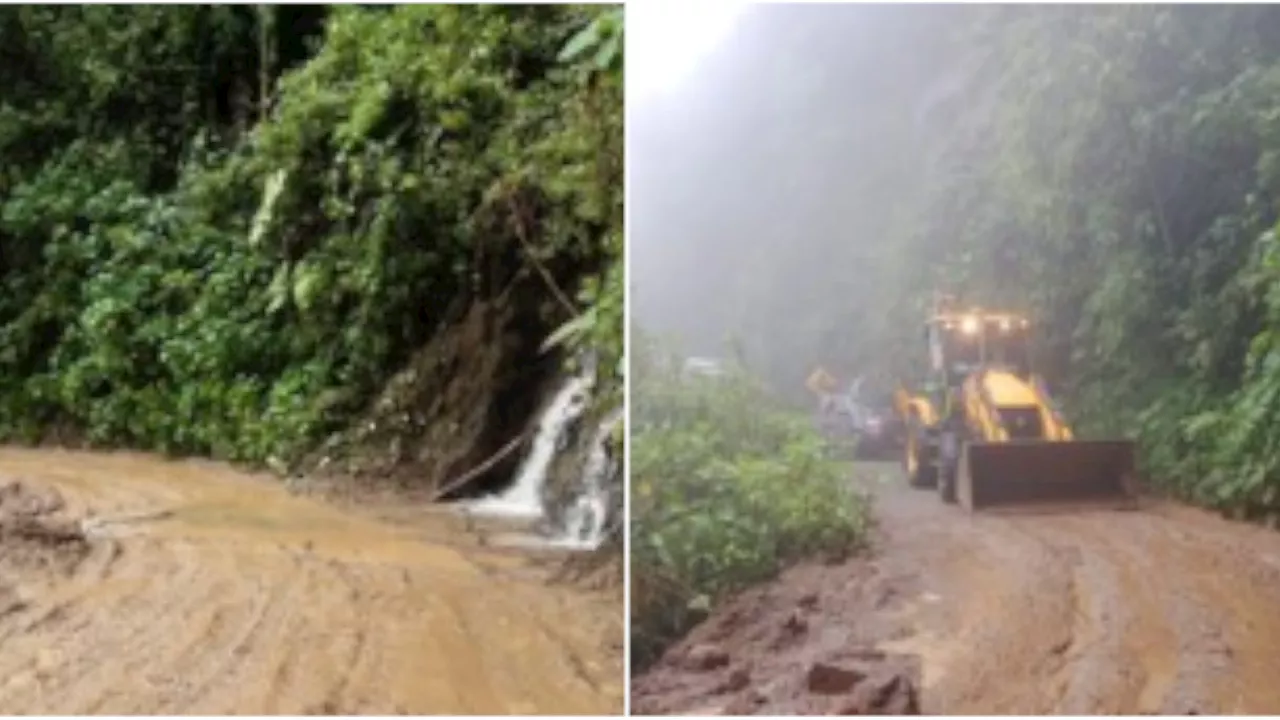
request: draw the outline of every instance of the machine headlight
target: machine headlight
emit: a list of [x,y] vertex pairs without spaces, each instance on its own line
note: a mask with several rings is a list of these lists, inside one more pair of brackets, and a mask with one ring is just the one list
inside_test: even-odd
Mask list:
[[978,333],[980,329],[980,320],[975,316],[966,316],[961,320],[960,325],[961,332],[967,335],[974,335]]

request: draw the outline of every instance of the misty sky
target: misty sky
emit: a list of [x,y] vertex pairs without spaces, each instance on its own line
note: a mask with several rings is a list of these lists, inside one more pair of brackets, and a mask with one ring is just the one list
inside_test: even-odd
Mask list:
[[690,354],[721,355],[727,335],[741,339],[759,370],[787,384],[796,383],[813,363],[853,359],[858,330],[887,320],[870,286],[893,268],[886,240],[898,221],[895,202],[912,188],[923,142],[912,119],[934,88],[945,87],[947,68],[938,67],[936,41],[922,41],[957,10],[943,6],[683,4],[652,0],[628,6],[628,182],[630,301],[633,321],[646,330],[676,337]]
[[[676,94],[696,83],[699,68],[705,65],[707,57],[730,37],[739,18],[746,8],[742,3],[717,1],[689,3],[676,0],[648,0],[626,8],[629,35],[627,89],[629,102],[639,103],[653,103],[662,96]],[[677,24],[670,21],[672,16],[681,18]]]

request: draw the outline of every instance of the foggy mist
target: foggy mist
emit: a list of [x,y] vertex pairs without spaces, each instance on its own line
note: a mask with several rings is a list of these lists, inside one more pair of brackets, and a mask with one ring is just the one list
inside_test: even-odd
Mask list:
[[[1280,262],[1280,5],[1152,5],[754,6],[720,20],[672,6],[663,26],[648,2],[629,6],[628,99],[629,308],[632,321],[629,420],[632,711],[637,714],[1214,714],[1280,707],[1271,678],[1280,625],[1271,623],[1280,577],[1264,567],[1280,548]],[[664,350],[745,361],[747,372],[719,380],[703,356],[672,371]],[[861,557],[813,564],[814,555],[841,555],[872,525],[873,573]],[[901,676],[851,660],[861,637],[878,649],[865,655],[902,661]],[[856,679],[834,691],[818,682],[834,665]],[[861,705],[857,700],[887,688],[909,689],[899,699]]]
[[[722,356],[729,336],[740,341],[750,365],[785,393],[799,392],[805,374],[819,362],[838,372],[888,372],[875,346],[896,322],[918,327],[918,310],[892,289],[903,269],[892,240],[902,229],[901,207],[928,162],[926,133],[933,111],[965,84],[962,68],[946,55],[946,25],[966,7],[761,5],[739,8],[711,5],[692,21],[707,27],[699,52],[672,46],[669,36],[647,32],[646,13],[656,12],[648,3],[630,6],[628,114],[630,305],[634,324],[646,332],[667,336],[688,354]],[[699,37],[690,27],[681,36]]]

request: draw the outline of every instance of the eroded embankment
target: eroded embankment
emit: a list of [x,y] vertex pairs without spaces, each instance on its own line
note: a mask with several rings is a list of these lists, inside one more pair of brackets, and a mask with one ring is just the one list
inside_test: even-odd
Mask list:
[[293,496],[277,484],[209,463],[167,462],[145,455],[0,449],[0,694],[0,712],[15,714],[383,714],[619,713],[622,707],[621,604],[615,593],[586,593],[546,583],[546,573],[519,554],[483,550],[469,541],[450,515],[428,511],[395,522]]
[[[877,688],[918,681],[923,712],[944,714],[1272,714],[1280,712],[1280,614],[1280,534],[1223,520],[1208,513],[1174,505],[1152,504],[1131,512],[1087,511],[974,517],[942,504],[934,494],[900,487],[895,470],[874,470],[890,482],[876,487],[882,531],[873,556],[838,565],[800,567],[726,605],[633,685],[634,710],[643,713],[679,713],[702,710],[759,713],[832,712]],[[825,664],[872,676],[833,693],[814,688],[812,677]],[[907,702],[898,700],[885,711],[910,711]],[[720,659],[712,664],[696,662],[709,655]]]

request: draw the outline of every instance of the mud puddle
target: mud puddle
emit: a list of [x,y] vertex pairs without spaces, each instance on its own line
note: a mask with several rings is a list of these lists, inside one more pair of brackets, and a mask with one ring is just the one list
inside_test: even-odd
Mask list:
[[621,592],[588,593],[547,583],[548,571],[514,553],[493,552],[465,538],[443,513],[422,513],[398,522],[291,495],[273,480],[251,477],[212,463],[165,461],[142,455],[4,449],[0,451],[0,694],[0,710],[8,714],[614,714],[622,710]]
[[[1280,535],[1174,505],[1150,505],[1139,511],[1080,510],[1019,516],[971,516],[941,504],[935,494],[868,482],[877,497],[881,529],[875,554],[845,564],[804,566],[727,604],[633,684],[633,707],[641,713],[674,714],[702,711],[768,714],[830,713],[839,710],[805,682],[818,666],[834,665],[872,678],[872,687],[886,687],[891,676],[910,680],[919,691],[920,711],[931,714],[1273,714],[1280,712],[1280,687],[1272,680],[1280,670],[1280,561]],[[690,660],[709,653],[729,659],[711,670]],[[739,689],[727,680],[740,667],[752,680]],[[866,693],[855,685],[843,697]]]

